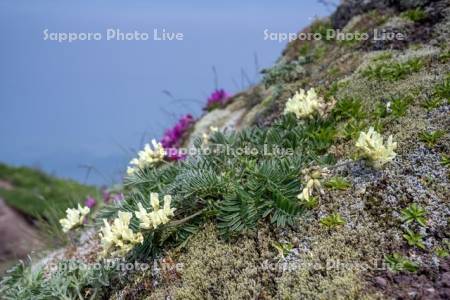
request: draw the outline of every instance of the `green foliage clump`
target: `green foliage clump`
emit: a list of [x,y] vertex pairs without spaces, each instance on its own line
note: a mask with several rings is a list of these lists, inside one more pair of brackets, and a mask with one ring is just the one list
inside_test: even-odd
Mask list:
[[423,142],[430,148],[434,147],[437,143],[439,139],[443,137],[445,134],[446,133],[440,130],[436,130],[438,131],[426,132],[422,132],[420,135],[420,140]]
[[450,101],[450,76],[447,76],[444,80],[444,81],[438,84],[434,87],[434,90],[433,95],[428,98],[423,104],[422,102],[422,107],[423,107],[429,111],[434,109],[437,108],[442,105],[446,102]]
[[81,262],[68,260],[59,262],[55,271],[46,276],[43,268],[32,269],[32,267],[22,262],[17,265],[6,274],[0,283],[0,293],[5,300],[28,299],[44,300],[55,299],[77,299],[81,300],[88,299],[98,299],[102,297],[106,287],[110,285],[110,281],[113,276],[115,271],[104,266],[97,268],[90,267]]
[[373,80],[377,80],[396,81],[404,78],[408,75],[421,70],[423,66],[423,61],[419,58],[413,58],[403,63],[393,62],[384,62],[369,66],[369,67],[362,72],[362,75],[369,79]]
[[311,50],[311,45],[310,43],[306,43],[302,45],[299,50],[299,55],[303,57],[307,57],[309,54]]
[[426,213],[426,211],[415,203],[414,203],[402,210],[402,215],[401,217],[402,221],[408,224],[413,222],[417,222],[420,226],[426,227],[427,225],[427,221],[425,217]]
[[333,83],[326,88],[320,88],[320,92],[324,95],[324,98],[328,100],[336,96],[337,92],[341,89],[347,86],[350,83],[347,81],[333,81]]
[[448,51],[444,51],[440,54],[439,59],[441,62],[445,63],[449,61],[450,61],[450,50],[446,50]]
[[364,32],[362,32],[358,30],[355,30],[351,33],[355,35],[350,36],[347,38],[339,40],[338,43],[341,46],[348,47],[350,48],[355,46],[361,43],[361,39],[358,37],[363,36],[368,33]]
[[328,49],[326,45],[322,44],[323,45],[316,45],[315,49],[314,47],[314,51],[312,55],[312,56],[314,60],[319,60],[325,57],[326,53],[327,53],[327,49]]
[[36,218],[47,217],[48,208],[52,208],[53,211],[61,212],[61,216],[65,210],[84,200],[88,195],[95,196],[99,195],[98,189],[92,186],[83,185],[71,180],[59,179],[48,175],[40,171],[24,167],[11,167],[0,163],[0,179],[11,184],[11,189],[0,188],[0,197],[4,199],[10,206],[26,214]]
[[327,74],[333,77],[337,77],[340,73],[341,72],[338,66],[334,66],[334,67],[329,68],[327,72]]
[[[425,217],[426,215],[426,211],[415,203],[413,203],[406,208],[402,210],[401,215],[401,221],[407,224],[410,224],[414,222],[423,227],[427,227],[427,221]],[[423,241],[423,237],[422,235],[411,230],[407,227],[406,232],[403,236],[407,241],[410,246],[417,247],[424,250],[425,249],[425,245]]]
[[329,228],[335,228],[339,226],[344,225],[346,222],[339,213],[333,213],[321,219],[320,222],[323,225]]
[[448,250],[442,247],[438,247],[435,251],[436,255],[441,258],[446,258],[450,257],[450,254]]
[[442,242],[443,245],[436,248],[435,252],[438,257],[442,258],[446,258],[450,257],[450,252],[449,254],[450,248],[450,242],[446,239]]
[[392,59],[393,56],[391,52],[384,52],[380,54],[374,58],[373,59],[374,62],[376,62],[388,60]]
[[267,69],[261,70],[264,75],[262,81],[266,88],[277,84],[282,84],[292,82],[298,80],[305,74],[305,70],[303,65],[308,62],[306,58],[301,57],[297,60],[289,63],[275,65],[274,67]]
[[450,155],[448,155],[442,154],[441,159],[441,164],[442,166],[449,167],[450,165]]
[[423,237],[421,234],[411,231],[413,230],[407,229],[406,228],[406,233],[402,235],[407,241],[409,245],[414,247],[414,246],[424,250],[426,248],[424,243],[423,241]]
[[444,239],[441,245],[436,247],[435,252],[436,255],[441,258],[449,258],[450,256],[450,242],[448,239]]
[[411,94],[401,96],[394,96],[390,97],[390,99],[386,104],[384,101],[380,101],[375,108],[373,115],[377,118],[385,118],[389,116],[395,117],[392,119],[397,119],[397,118],[405,116],[408,108],[413,101],[413,95]]
[[320,35],[321,36],[321,40],[328,42],[332,41],[333,40],[332,38],[328,38],[328,34],[327,33],[333,29],[331,22],[319,20],[312,24],[312,25],[310,29],[311,33]]
[[299,56],[297,61],[304,65],[312,63],[315,61],[319,60],[324,57],[328,48],[323,44],[314,44],[314,45],[310,42],[308,42],[301,46],[299,50]]
[[437,85],[436,84],[434,95],[439,99],[441,99],[449,101],[450,99],[450,75],[446,77],[446,78],[443,82]]
[[388,265],[389,269],[393,272],[403,272],[401,271],[415,272],[419,269],[419,265],[409,260],[400,254],[396,253],[393,253],[395,254],[385,256],[385,260]]
[[332,144],[335,138],[336,133],[336,129],[334,127],[331,122],[324,122],[320,127],[316,128],[308,128],[308,136],[311,142],[314,146],[316,154],[324,154],[326,151]]
[[[173,196],[172,204],[176,208],[174,221],[158,228],[144,236],[144,243],[135,248],[135,255],[147,257],[158,252],[162,245],[180,244],[203,224],[209,220],[216,224],[223,236],[229,237],[253,230],[263,218],[278,227],[293,223],[294,219],[309,207],[296,198],[301,189],[300,172],[307,164],[328,164],[333,162],[329,156],[322,156],[333,142],[334,132],[332,122],[321,120],[309,120],[303,123],[298,122],[294,115],[290,114],[284,116],[270,128],[252,128],[229,134],[215,133],[211,136],[207,147],[203,146],[201,139],[197,139],[194,143],[200,153],[185,160],[155,168],[142,169],[128,178],[125,184],[130,192],[126,200],[116,206],[106,208],[98,217],[111,219],[121,210],[132,212],[137,210],[138,202],[148,208],[150,192]],[[138,219],[132,218],[130,227],[135,231],[139,228]]]
[[350,119],[360,120],[365,118],[366,114],[363,108],[363,104],[361,100],[352,98],[346,98],[337,102],[332,112],[332,117],[337,121],[345,120]]
[[390,110],[391,108],[392,114],[396,117],[400,117],[405,116],[407,109],[409,105],[412,101],[412,97],[408,95],[409,96],[400,97],[396,97],[392,99],[391,105]]
[[428,111],[430,111],[441,106],[443,103],[444,102],[442,98],[436,97],[433,97],[429,98],[422,103],[422,107],[423,107]]
[[364,130],[367,126],[368,116],[366,112],[363,107],[363,103],[361,100],[352,98],[345,98],[338,101],[333,109],[331,116],[335,122],[344,122],[343,128],[340,132],[340,136],[342,136],[346,139],[350,139],[357,138],[360,132]]
[[436,255],[439,257],[444,258],[448,258],[450,255],[448,251],[442,248],[438,248],[437,250],[436,248]]
[[351,183],[344,178],[343,177],[335,176],[328,180],[325,184],[326,187],[329,188],[337,190],[345,190],[351,187]]
[[420,8],[415,8],[417,9],[413,9],[403,12],[401,15],[401,17],[405,18],[414,22],[419,22],[425,19],[426,19],[427,16],[424,10]]
[[277,250],[278,254],[279,257],[283,258],[288,255],[291,250],[293,249],[293,245],[291,243],[287,243],[271,242],[272,246]]
[[355,139],[359,136],[360,132],[364,130],[367,126],[366,122],[362,120],[360,120],[350,119],[345,126],[343,131],[343,135],[345,139]]
[[302,201],[306,208],[311,209],[315,208],[318,204],[319,203],[316,197],[312,196],[311,196],[307,199],[303,199]]

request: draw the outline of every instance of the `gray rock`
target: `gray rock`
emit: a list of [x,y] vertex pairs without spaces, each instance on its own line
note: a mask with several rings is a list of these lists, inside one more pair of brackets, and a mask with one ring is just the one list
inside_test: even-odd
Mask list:
[[375,277],[375,282],[377,286],[381,288],[385,288],[387,285],[387,280],[385,278],[381,277]]
[[440,280],[440,284],[445,287],[450,287],[450,272],[445,272],[447,273],[443,273],[441,278]]
[[25,220],[23,216],[7,205],[4,200],[0,198],[0,261],[2,261],[26,257],[26,255],[33,251],[41,248],[42,244],[36,230]]
[[336,29],[340,29],[344,27],[354,16],[362,14],[370,11],[376,9],[385,9],[392,8],[401,11],[411,9],[418,7],[424,7],[432,3],[438,1],[426,0],[360,0],[347,0],[343,2],[331,16],[332,26]]

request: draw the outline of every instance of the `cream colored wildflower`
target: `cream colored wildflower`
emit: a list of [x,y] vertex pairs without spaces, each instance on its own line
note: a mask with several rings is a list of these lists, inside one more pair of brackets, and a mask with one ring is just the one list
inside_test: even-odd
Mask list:
[[129,227],[130,222],[132,217],[132,213],[128,212],[119,211],[118,216],[113,222],[112,226],[108,223],[106,219],[103,219],[104,225],[101,229],[100,237],[103,250],[102,255],[104,256],[108,255],[115,256],[122,256],[128,253],[135,245],[143,242],[143,237],[141,233],[134,233]]
[[157,193],[151,193],[150,199],[150,203],[153,209],[153,212],[147,212],[140,202],[138,205],[138,211],[135,212],[136,217],[140,220],[140,227],[144,229],[149,229],[151,228],[156,229],[159,225],[168,223],[170,221],[169,217],[175,216],[174,215],[175,208],[171,208],[171,202],[172,198],[169,194],[164,196],[164,203],[163,208],[160,208],[159,197]]
[[127,169],[127,175],[132,175],[136,170],[136,168],[128,166]]
[[106,219],[103,219],[104,226],[101,229],[101,231],[99,235],[101,239],[101,244],[103,249],[102,253],[105,257],[108,252],[113,246],[115,242],[115,236],[112,231],[111,228],[110,224],[108,223]]
[[209,134],[205,133],[203,133],[202,136],[202,144],[206,145],[207,143],[208,145],[209,139]]
[[205,132],[202,134],[203,144],[208,144],[211,132],[212,133],[220,131],[218,127],[210,126],[209,128],[209,132],[207,133]]
[[74,228],[75,228],[82,225],[87,214],[89,214],[90,210],[87,206],[81,207],[79,203],[77,209],[73,208],[68,208],[66,211],[66,218],[60,219],[59,221],[62,227],[63,232],[67,232]]
[[143,150],[138,152],[138,157],[131,160],[130,165],[127,169],[127,174],[132,175],[137,169],[141,169],[145,167],[150,166],[162,161],[166,155],[165,150],[161,143],[156,142],[153,138],[152,143],[152,148],[149,143],[145,145]]
[[367,133],[361,132],[359,137],[355,145],[358,149],[362,150],[363,154],[371,163],[375,168],[379,169],[385,164],[392,160],[396,155],[394,151],[397,147],[397,143],[393,141],[391,134],[385,144],[383,142],[383,138],[379,133],[375,131],[373,127],[370,127]]
[[324,109],[325,105],[323,98],[319,97],[313,87],[307,92],[301,88],[299,92],[296,92],[294,96],[287,101],[284,112],[285,114],[290,113],[294,113],[297,118],[301,119],[311,117],[314,113],[319,112],[319,113]]
[[149,215],[141,203],[138,203],[138,211],[134,211],[136,216],[140,222],[140,227],[143,228],[151,228],[152,226],[152,222]]
[[158,210],[160,206],[159,203],[159,197],[158,193],[151,193],[150,196],[150,203],[153,209],[154,210]]
[[172,198],[171,195],[165,195],[164,198],[164,203],[163,210],[167,217],[168,216],[174,216],[174,214],[175,208],[172,208],[171,205]]
[[328,175],[328,170],[325,168],[316,167],[313,167],[302,170],[303,177],[303,181],[306,183],[301,193],[297,196],[299,200],[304,200],[308,201],[312,195],[315,190],[321,194],[325,193],[324,192],[320,180]]

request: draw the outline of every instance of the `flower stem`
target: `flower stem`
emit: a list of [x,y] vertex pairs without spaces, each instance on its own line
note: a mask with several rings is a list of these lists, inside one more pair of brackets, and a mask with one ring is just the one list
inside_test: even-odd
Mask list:
[[207,208],[203,208],[203,209],[185,218],[171,222],[170,224],[169,222],[169,226],[177,226],[186,222],[196,217],[201,214],[205,211],[207,210]]

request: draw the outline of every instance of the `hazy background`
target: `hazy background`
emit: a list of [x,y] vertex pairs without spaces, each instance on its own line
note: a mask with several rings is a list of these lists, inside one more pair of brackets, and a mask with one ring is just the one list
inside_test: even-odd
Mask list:
[[[286,43],[264,40],[264,29],[274,32],[295,32],[310,23],[315,17],[329,14],[327,8],[315,1],[240,1],[230,0],[223,2],[201,1],[168,1],[157,3],[146,1],[96,1],[0,0],[0,161],[15,165],[35,166],[56,175],[96,184],[109,184],[120,180],[127,163],[142,143],[154,137],[159,139],[164,129],[172,125],[181,114],[189,113],[200,116],[202,104],[215,87],[212,66],[217,70],[219,86],[234,94],[249,85],[247,80],[242,80],[242,69],[253,82],[259,80],[255,67],[255,53],[260,68],[272,65],[279,56]],[[122,31],[152,32],[155,28],[184,33],[184,41],[105,41],[106,28],[118,28]],[[105,40],[64,43],[43,40],[43,29],[53,32],[101,32]],[[168,90],[175,98],[190,99],[195,101],[173,101],[161,91]],[[84,166],[92,166],[95,170],[86,178],[87,170]]]

